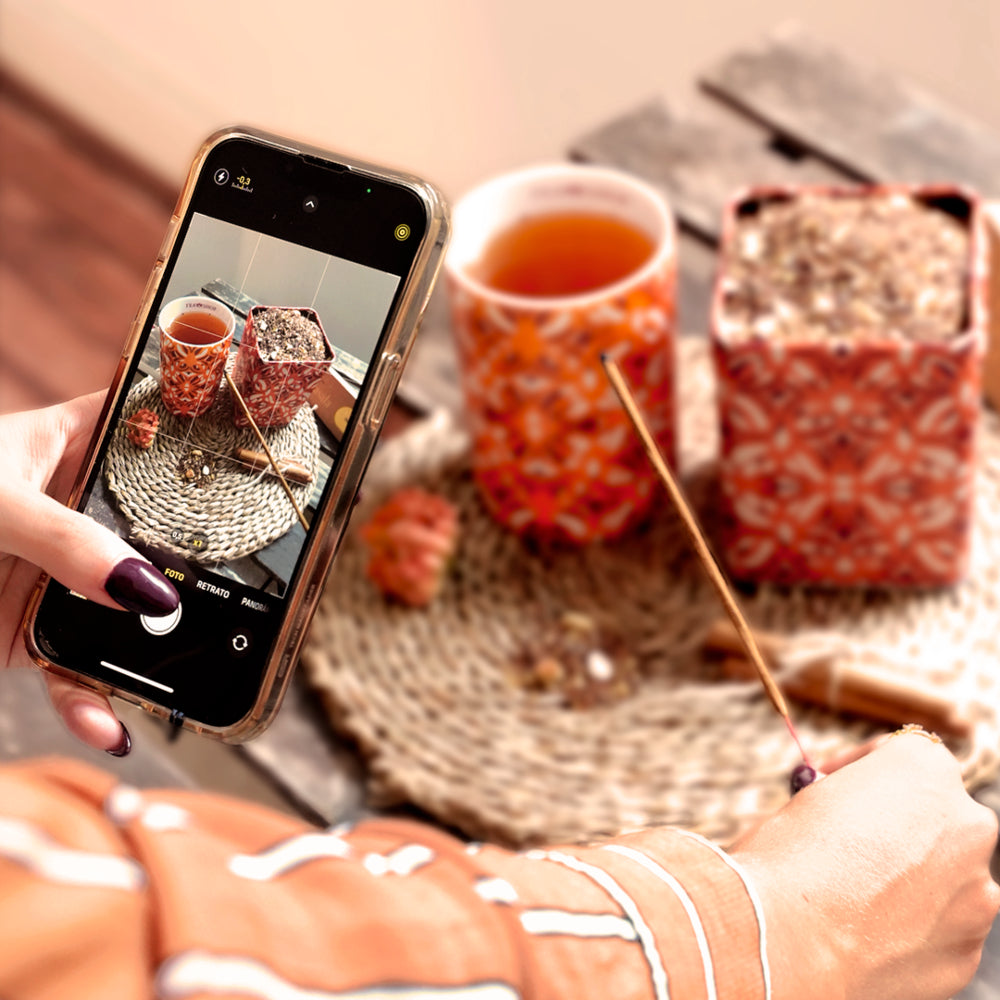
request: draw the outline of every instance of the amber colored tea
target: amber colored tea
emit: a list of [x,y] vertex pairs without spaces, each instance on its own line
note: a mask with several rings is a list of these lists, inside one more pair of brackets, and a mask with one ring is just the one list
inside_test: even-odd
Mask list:
[[497,291],[529,296],[568,296],[596,290],[624,279],[644,264],[654,253],[654,242],[646,233],[610,216],[575,213],[537,215],[518,222],[496,236],[470,271],[475,278]]
[[224,318],[207,312],[190,311],[184,313],[169,324],[167,332],[175,340],[183,344],[194,346],[205,346],[218,343],[226,338],[229,326]]

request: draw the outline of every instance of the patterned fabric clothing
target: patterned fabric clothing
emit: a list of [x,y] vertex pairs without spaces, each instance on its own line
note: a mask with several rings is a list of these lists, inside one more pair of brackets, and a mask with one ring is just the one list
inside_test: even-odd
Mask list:
[[551,998],[639,1000],[756,1000],[770,996],[764,924],[754,890],[733,860],[702,838],[672,829],[641,832],[599,844],[512,852],[481,844],[466,844],[431,827],[406,820],[380,819],[322,830],[255,805],[197,791],[137,791],[109,774],[76,761],[52,758],[0,767],[0,996],[7,1000],[221,1000],[547,1000]]

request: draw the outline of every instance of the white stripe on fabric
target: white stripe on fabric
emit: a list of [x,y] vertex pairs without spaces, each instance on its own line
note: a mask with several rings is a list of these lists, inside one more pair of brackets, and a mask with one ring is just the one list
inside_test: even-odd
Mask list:
[[616,844],[605,845],[603,849],[627,858],[635,862],[665,883],[674,893],[683,907],[692,926],[702,959],[708,1000],[718,1000],[713,964],[706,933],[694,902],[677,878],[644,853],[634,848]]
[[193,819],[190,813],[181,807],[168,803],[153,802],[149,804],[142,814],[141,819],[142,825],[148,829],[162,832],[171,831],[182,831],[189,828],[193,824]]
[[432,862],[435,858],[434,851],[422,844],[410,844],[399,848],[388,854],[368,853],[363,860],[363,866],[373,875],[380,876],[392,874],[402,876],[409,875]]
[[120,784],[111,789],[104,801],[103,807],[106,815],[117,825],[123,825],[140,816],[145,805],[145,801],[141,792],[132,785]]
[[318,990],[299,986],[281,977],[262,963],[242,956],[210,954],[206,952],[194,951],[170,957],[159,967],[154,988],[157,1000],[176,1000],[189,996],[215,993],[251,997],[257,1000],[519,1000],[520,994],[507,983],[487,982],[456,986],[398,985],[371,986],[355,990],[340,991]]
[[761,902],[756,890],[747,874],[738,862],[716,845],[701,835],[685,830],[677,830],[676,832],[705,846],[720,858],[741,880],[750,900],[757,920],[759,933],[759,952],[762,976],[765,987],[764,1000],[772,1000],[772,987],[769,963],[767,956],[766,923]]
[[498,877],[482,877],[475,882],[473,889],[484,901],[494,903],[511,904],[516,903],[519,897],[516,889],[510,882]]
[[652,931],[646,923],[637,905],[623,888],[605,870],[562,852],[533,850],[521,855],[531,860],[548,860],[589,877],[607,893],[622,909],[635,928],[637,939],[650,971],[651,982],[656,1000],[669,1000],[670,994],[667,972],[660,957]]
[[146,884],[145,872],[137,862],[130,858],[73,849],[59,845],[45,830],[26,821],[0,817],[0,856],[11,860],[50,882],[79,887],[93,887],[137,891]]
[[143,794],[133,786],[121,784],[112,789],[106,797],[103,806],[106,815],[117,825],[125,825],[137,819],[147,828],[159,831],[177,831],[187,829],[192,823],[191,813],[181,807],[166,803],[147,802]]
[[523,911],[520,915],[520,922],[527,933],[538,936],[565,935],[582,938],[618,938],[628,941],[637,941],[636,927],[626,918],[613,914],[594,914],[552,909],[533,909]]
[[317,860],[328,858],[347,858],[351,852],[351,846],[340,837],[329,833],[309,833],[283,842],[256,855],[240,854],[231,858],[228,864],[230,872],[239,877],[254,881],[266,881],[276,878],[301,865]]

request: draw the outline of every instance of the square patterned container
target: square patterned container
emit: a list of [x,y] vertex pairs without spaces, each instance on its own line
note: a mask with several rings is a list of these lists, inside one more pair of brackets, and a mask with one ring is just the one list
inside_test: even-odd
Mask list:
[[[280,427],[288,425],[308,399],[313,389],[328,369],[335,355],[316,312],[310,308],[254,306],[249,311],[233,370],[233,379],[258,427]],[[271,307],[299,313],[316,324],[322,337],[325,353],[323,360],[264,360],[258,348],[258,332],[256,326],[259,316]],[[239,427],[249,426],[248,419],[234,400],[234,423]]]
[[[733,199],[726,211],[710,322],[721,428],[720,482],[722,503],[721,548],[728,570],[736,580],[837,586],[876,585],[938,586],[957,582],[966,573],[971,534],[977,428],[981,409],[980,372],[986,326],[985,261],[977,198],[953,186],[865,186],[842,188],[754,188]],[[741,295],[739,253],[773,253],[775,266],[804,286],[814,266],[760,245],[743,224],[770,204],[799,198],[838,198],[906,200],[947,213],[966,233],[951,223],[959,265],[953,272],[955,327],[948,336],[906,336],[886,331],[881,318],[844,293],[858,319],[835,333],[820,338],[786,314],[771,317],[733,306],[733,295]],[[903,294],[892,288],[885,296],[923,305],[935,293],[930,276],[935,261],[903,243],[901,252],[891,238],[871,253],[913,253],[916,263],[903,269]],[[898,225],[895,234],[917,244],[917,230]],[[874,255],[866,271],[871,279],[879,265]],[[833,308],[835,295],[813,305]]]

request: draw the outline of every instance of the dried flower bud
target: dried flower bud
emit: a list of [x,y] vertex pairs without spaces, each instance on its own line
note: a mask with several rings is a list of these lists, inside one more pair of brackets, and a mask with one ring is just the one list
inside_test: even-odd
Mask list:
[[430,604],[439,591],[444,572],[454,552],[457,539],[458,515],[455,507],[444,498],[411,486],[399,491],[380,507],[361,531],[361,537],[369,548],[368,576],[385,596],[397,599],[413,607],[422,607]]
[[148,449],[152,444],[158,429],[159,419],[157,414],[145,407],[135,412],[127,422],[127,437],[131,443],[144,450]]

